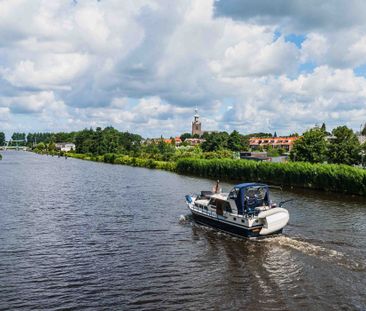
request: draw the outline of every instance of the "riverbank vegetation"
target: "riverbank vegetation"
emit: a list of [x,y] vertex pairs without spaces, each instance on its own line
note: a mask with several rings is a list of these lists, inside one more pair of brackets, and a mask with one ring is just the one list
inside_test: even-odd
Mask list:
[[285,186],[314,189],[366,196],[366,171],[362,169],[346,165],[326,164],[315,164],[299,162],[282,163],[262,162],[256,162],[248,160],[238,160],[226,158],[219,159],[181,158],[174,161],[162,161],[145,158],[132,157],[127,155],[109,154],[101,155],[81,154],[71,153],[69,156],[80,159],[115,164],[119,164],[156,169],[161,169],[189,175],[239,181],[256,181]]
[[4,146],[5,144],[5,133],[4,132],[0,132],[0,146]]
[[316,127],[305,132],[295,143],[290,155],[291,161],[297,161],[315,163],[328,163],[354,165],[363,164],[363,156],[366,150],[366,143],[361,145],[355,133],[350,129],[345,126],[336,127],[330,134],[326,131],[325,126],[320,128]]
[[[306,131],[295,143],[289,157],[289,161],[285,163],[257,162],[237,159],[239,151],[250,151],[249,140],[253,136],[266,138],[277,137],[269,133],[258,133],[247,135],[242,135],[236,131],[229,133],[223,132],[205,133],[201,138],[205,139],[198,145],[189,145],[185,139],[193,137],[186,133],[181,136],[182,143],[177,147],[174,139],[166,140],[162,138],[152,139],[144,139],[139,135],[127,132],[121,132],[111,127],[91,129],[68,133],[28,133],[26,143],[34,152],[56,155],[65,155],[66,153],[56,149],[56,143],[63,142],[74,142],[75,150],[68,152],[68,156],[80,159],[109,163],[161,169],[187,174],[197,175],[207,177],[246,181],[260,181],[274,184],[362,195],[366,195],[366,183],[365,170],[353,166],[363,164],[363,156],[366,151],[366,145],[361,145],[353,131],[344,126],[336,128],[329,134],[324,125]],[[285,151],[279,148],[267,147],[268,156],[282,155]],[[24,133],[17,133],[16,137],[24,137]]]
[[231,179],[232,180],[246,180],[270,183],[279,185],[323,190],[344,193],[362,195],[366,195],[366,171],[362,169],[357,168],[346,165],[324,164],[315,164],[299,162],[281,163],[261,162],[257,162],[245,160],[238,160],[226,159],[220,160],[214,159],[210,160],[190,159],[182,159],[177,162],[176,171],[180,173],[196,175],[205,177]]

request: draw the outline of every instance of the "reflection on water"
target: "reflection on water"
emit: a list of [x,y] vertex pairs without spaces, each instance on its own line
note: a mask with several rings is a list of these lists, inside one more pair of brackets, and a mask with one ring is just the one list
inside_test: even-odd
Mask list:
[[[180,310],[234,310],[241,309],[264,310],[366,310],[365,285],[366,226],[365,199],[337,196],[306,191],[286,192],[272,191],[273,199],[277,201],[294,197],[294,202],[287,204],[291,217],[283,235],[261,239],[240,239],[194,223],[189,215],[184,203],[184,195],[213,187],[211,181],[160,171],[49,157],[20,152],[6,152],[0,164],[0,213],[0,309],[41,310],[65,309]],[[234,185],[223,182],[223,190],[228,190]]]

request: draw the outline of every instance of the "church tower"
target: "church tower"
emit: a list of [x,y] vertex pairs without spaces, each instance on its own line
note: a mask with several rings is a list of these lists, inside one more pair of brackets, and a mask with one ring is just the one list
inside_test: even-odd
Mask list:
[[202,135],[201,126],[201,121],[199,119],[198,110],[196,107],[195,112],[194,119],[192,123],[192,136],[196,134],[198,134],[200,136]]

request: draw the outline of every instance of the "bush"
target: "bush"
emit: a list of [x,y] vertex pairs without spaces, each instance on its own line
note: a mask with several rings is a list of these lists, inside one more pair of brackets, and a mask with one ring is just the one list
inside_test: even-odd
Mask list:
[[227,158],[217,159],[184,158],[169,162],[156,160],[151,158],[137,158],[126,155],[112,154],[107,154],[99,156],[94,156],[90,154],[78,154],[74,153],[68,155],[79,159],[134,166],[160,169],[199,176],[232,180],[265,182],[274,184],[315,189],[352,194],[362,195],[366,196],[366,170],[345,165],[329,164],[314,164],[303,162],[276,163],[268,162],[259,162],[243,160],[235,160]]
[[176,170],[178,173],[182,173],[214,178],[221,178],[235,180],[264,182],[283,185],[346,193],[351,194],[366,195],[366,171],[361,169],[345,165],[323,164],[313,164],[301,162],[280,163],[264,162],[258,162],[242,160],[220,159],[205,160],[199,159],[182,159],[177,161]]

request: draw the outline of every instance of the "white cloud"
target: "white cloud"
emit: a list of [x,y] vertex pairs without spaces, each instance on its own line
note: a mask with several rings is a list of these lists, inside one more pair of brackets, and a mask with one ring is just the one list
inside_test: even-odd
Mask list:
[[7,107],[0,107],[0,121],[7,121],[9,119],[10,113],[10,109]]
[[320,96],[329,96],[335,98],[342,95],[345,99],[349,98],[351,100],[358,97],[366,98],[366,81],[364,78],[355,76],[352,70],[348,69],[340,70],[342,69],[333,69],[326,66],[322,66],[316,68],[312,74],[300,75],[297,79],[293,80],[284,77],[280,78],[285,92],[289,91],[296,94],[313,97]]
[[366,22],[364,18],[364,14],[366,10],[366,2],[357,0],[348,0],[326,1],[310,0],[306,1],[300,0],[279,0],[275,1],[269,0],[256,1],[248,0],[226,0],[216,2],[216,9],[215,11],[218,16],[224,16],[239,20],[253,23],[277,25],[290,32],[335,31],[352,28],[358,26],[365,26]]
[[[29,130],[56,129],[79,129],[84,127],[113,125],[122,130],[136,131],[146,136],[175,135],[189,130],[194,107],[198,104],[205,128],[232,130],[236,128],[247,132],[268,130],[286,133],[293,130],[300,131],[312,124],[325,121],[333,124],[344,122],[356,128],[360,119],[365,118],[366,92],[365,78],[353,75],[354,67],[366,64],[366,24],[364,18],[366,8],[362,2],[352,1],[354,6],[340,0],[337,8],[331,3],[312,5],[296,0],[290,5],[288,1],[281,0],[274,5],[272,1],[250,2],[202,0],[147,0],[125,1],[114,0],[96,1],[40,1],[13,0],[0,2],[0,111],[14,127],[20,123],[19,119],[27,115]],[[299,31],[306,39],[299,47],[287,40],[287,34]],[[307,70],[300,69],[309,62],[314,66]]]
[[127,108],[130,106],[129,99],[125,98],[117,98],[113,99],[109,107],[99,108],[76,108],[77,114],[79,117],[78,123],[83,122],[87,122],[92,119],[95,126],[107,126],[113,123],[119,128],[122,126],[127,130],[134,130],[137,132],[141,133],[142,127],[148,127],[151,135],[155,135],[159,136],[165,128],[176,129],[187,131],[188,125],[181,121],[192,113],[192,109],[179,107],[169,104],[158,97],[149,97],[145,98],[141,98],[132,108]]
[[51,91],[43,91],[36,93],[25,93],[17,96],[9,97],[0,97],[0,108],[2,107],[8,111],[17,114],[38,114],[50,112],[55,112],[59,114],[58,116],[62,116],[60,114],[66,110],[66,106],[63,101],[57,100],[54,93]]
[[254,39],[242,41],[235,45],[228,47],[225,51],[224,58],[220,61],[216,61],[211,63],[212,70],[222,76],[240,77],[241,76],[257,76],[276,75],[293,72],[297,65],[297,61],[299,57],[299,52],[293,43],[286,43],[281,37],[273,43],[270,35],[261,33],[257,37],[255,41]]
[[324,58],[329,48],[327,40],[327,38],[323,35],[316,33],[309,33],[306,39],[302,44],[301,52],[302,56],[302,61],[304,62],[311,61],[309,62],[322,63],[324,60]]
[[366,62],[366,35],[365,35],[361,37],[348,48],[348,58],[354,65],[358,65],[365,64]]
[[89,64],[89,59],[87,55],[77,54],[44,54],[39,58],[37,63],[29,60],[23,60],[16,64],[14,68],[3,69],[2,74],[4,78],[15,86],[22,87],[31,87],[41,89],[50,89],[55,88],[66,89],[70,89],[72,80],[83,74]]
[[252,80],[250,86],[246,80],[240,79],[229,80],[228,83],[234,83],[237,88],[245,89],[252,88],[252,92],[243,91],[232,108],[224,116],[222,121],[232,123],[246,132],[263,130],[272,132],[281,129],[281,133],[300,132],[316,124],[320,124],[325,121],[332,127],[342,124],[358,128],[361,121],[366,118],[366,80],[361,77],[356,77],[351,69],[339,70],[324,66],[318,68],[311,74],[303,74],[294,79],[284,76],[263,80]]

